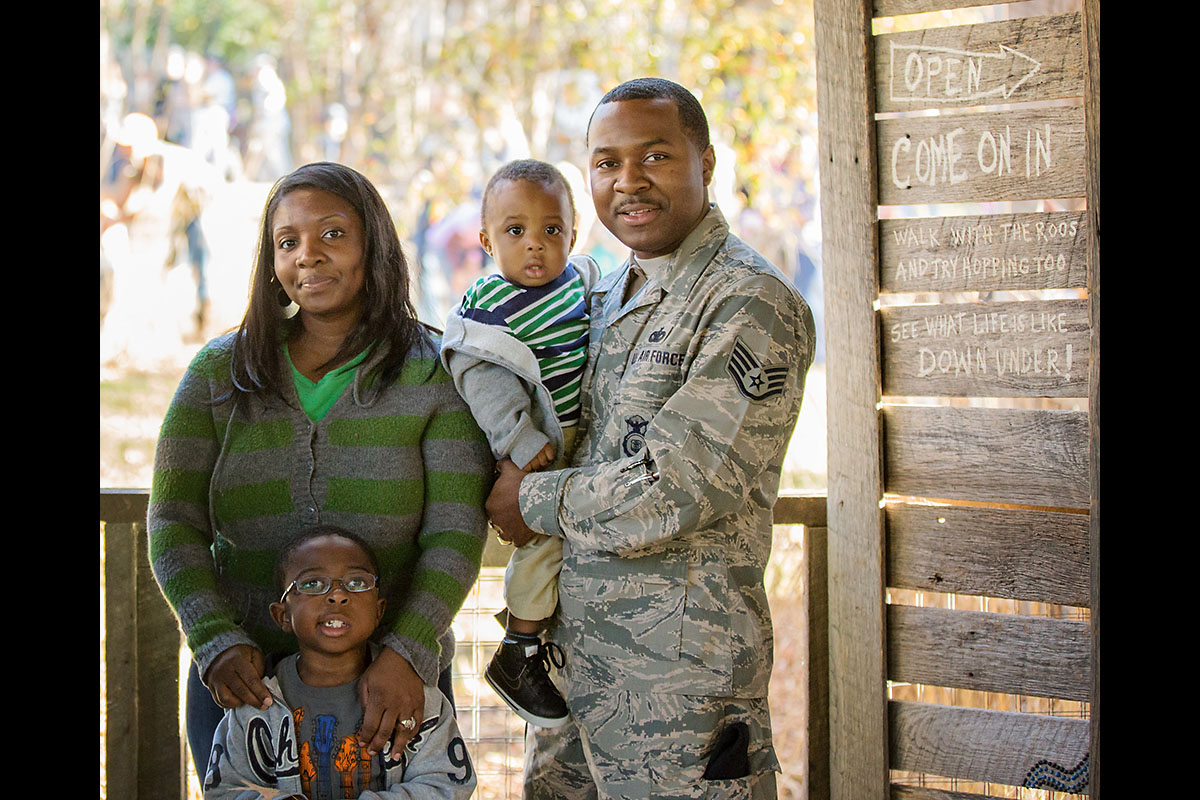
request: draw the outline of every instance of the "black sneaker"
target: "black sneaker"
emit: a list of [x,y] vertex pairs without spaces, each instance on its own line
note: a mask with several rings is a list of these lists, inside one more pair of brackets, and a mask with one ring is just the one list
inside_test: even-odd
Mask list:
[[485,672],[485,680],[511,708],[517,714],[531,724],[547,728],[559,727],[569,721],[569,714],[565,701],[548,676],[550,662],[561,668],[564,662],[562,649],[554,643],[521,644],[507,639],[502,641]]

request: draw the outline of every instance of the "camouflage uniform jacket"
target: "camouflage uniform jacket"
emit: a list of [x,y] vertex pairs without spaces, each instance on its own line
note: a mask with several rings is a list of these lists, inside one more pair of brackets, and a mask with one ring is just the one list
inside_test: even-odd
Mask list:
[[773,659],[773,634],[763,579],[772,541],[772,514],[784,455],[794,426],[815,344],[814,320],[804,300],[779,270],[734,235],[715,205],[667,263],[627,305],[621,302],[629,265],[602,278],[591,295],[589,356],[583,386],[582,438],[569,469],[526,475],[520,489],[520,510],[530,529],[565,538],[557,638],[567,649],[569,682],[636,691],[732,697],[765,697]]

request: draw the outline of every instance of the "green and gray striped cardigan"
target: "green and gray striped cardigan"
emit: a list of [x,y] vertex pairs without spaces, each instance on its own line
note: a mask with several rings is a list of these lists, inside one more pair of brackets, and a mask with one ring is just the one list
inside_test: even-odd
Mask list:
[[493,461],[487,442],[438,360],[437,343],[416,345],[397,381],[376,394],[366,389],[366,377],[377,356],[360,364],[354,381],[323,419],[314,423],[306,416],[289,381],[285,398],[253,396],[238,410],[229,395],[232,333],[211,341],[193,360],[168,410],[158,440],[148,515],[149,552],[155,577],[178,618],[201,676],[219,653],[241,642],[259,647],[267,655],[295,652],[295,638],[279,630],[269,615],[269,604],[278,599],[273,588],[273,569],[278,551],[306,525],[337,524],[369,541],[379,559],[386,614],[375,637],[408,659],[421,679],[432,685],[453,656],[452,620],[478,575],[486,533],[484,502],[491,484]]

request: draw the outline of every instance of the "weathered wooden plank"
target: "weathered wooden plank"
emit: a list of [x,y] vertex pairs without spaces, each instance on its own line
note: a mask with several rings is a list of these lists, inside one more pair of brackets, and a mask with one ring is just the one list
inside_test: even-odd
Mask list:
[[969,25],[933,28],[882,35],[875,37],[876,109],[879,113],[943,107],[963,107],[1081,96],[1083,87],[1080,13],[1062,15],[1031,17]]
[[882,119],[877,121],[879,169],[879,203],[885,205],[1001,201],[1046,198],[1080,197],[1084,195],[1085,166],[1083,108],[1075,107],[1022,108],[979,113]]
[[893,784],[891,788],[891,800],[995,800],[996,795],[983,795],[972,793],[898,784]]
[[939,608],[888,605],[888,666],[889,680],[983,691],[1087,701],[1091,695],[1090,674],[1091,650],[1090,622]]
[[1021,0],[874,0],[873,15],[877,17],[897,16],[931,11],[987,5],[996,5],[1012,2],[1017,2]]
[[1067,778],[1062,783],[1071,792],[1086,793],[1089,726],[1088,720],[955,707],[913,702],[894,701],[889,704],[891,766],[896,769],[1019,786],[1036,779],[1043,771],[1056,768]]
[[886,492],[904,495],[1059,508],[1088,508],[1089,497],[1087,412],[1039,410],[943,407],[885,406]]
[[105,763],[107,796],[114,798],[137,798],[139,749],[130,744],[138,741],[139,698],[137,691],[138,666],[137,661],[138,606],[136,596],[137,552],[132,524],[105,523],[105,673],[106,677],[105,718]]
[[888,788],[886,686],[883,653],[883,521],[879,501],[882,485],[880,421],[876,407],[879,383],[878,323],[872,306],[878,295],[877,161],[875,150],[869,0],[814,0],[818,106],[821,122],[818,135],[822,206],[823,271],[827,344],[828,442],[828,522],[830,793],[835,800],[885,800]]
[[148,497],[149,492],[145,489],[110,489],[100,488],[99,493],[99,519],[104,522],[121,523],[145,522],[147,517]]
[[829,700],[829,654],[827,560],[828,529],[822,526],[810,526],[805,529],[802,541],[804,551],[806,612],[804,645],[807,657],[808,681],[808,727],[805,738],[808,750],[807,785],[809,800],[826,800],[830,797]]
[[179,659],[181,636],[177,621],[153,577],[148,556],[144,524],[132,525],[138,552],[137,565],[137,648],[138,670],[136,683],[138,698],[138,796],[142,798],[181,798],[186,796],[185,738],[182,733],[179,711]]
[[888,396],[1087,397],[1088,389],[1089,308],[1086,299],[884,307],[881,313],[883,332],[883,394]]
[[1042,213],[885,219],[880,221],[881,263],[881,289],[886,292],[941,292],[1077,288],[1086,286],[1087,213],[1082,211]]
[[1100,296],[1100,234],[1101,228],[1100,165],[1101,161],[1100,130],[1100,0],[1083,0],[1083,25],[1085,48],[1085,107],[1086,129],[1088,226],[1092,233],[1088,239],[1088,287],[1091,304],[1091,392],[1089,400],[1090,422],[1089,451],[1091,485],[1090,532],[1092,547],[1091,572],[1093,643],[1093,695],[1090,706],[1091,724],[1091,782],[1093,799],[1100,797],[1101,747],[1101,660],[1100,656],[1101,624],[1100,596],[1101,592],[1100,413]]
[[1087,515],[1047,511],[954,506],[935,506],[889,503],[887,507],[887,584],[892,587],[1013,599],[1083,607],[1091,605],[1089,582],[1089,520]]
[[779,496],[773,510],[775,525],[792,524],[801,524],[809,526],[827,526],[827,497],[825,493],[811,494],[783,494]]

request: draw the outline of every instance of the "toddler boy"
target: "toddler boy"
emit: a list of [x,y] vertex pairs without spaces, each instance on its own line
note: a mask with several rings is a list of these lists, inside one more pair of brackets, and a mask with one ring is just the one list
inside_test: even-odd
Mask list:
[[[488,439],[497,460],[507,457],[525,471],[565,466],[574,442],[580,410],[580,386],[588,348],[587,293],[601,274],[595,261],[586,256],[569,256],[576,234],[574,202],[568,182],[554,166],[535,160],[518,160],[505,165],[489,180],[482,200],[480,241],[500,272],[480,278],[467,291],[460,306],[449,315],[442,343],[442,361]],[[517,714],[535,726],[558,727],[569,720],[566,704],[548,676],[548,662],[562,653],[555,644],[541,642],[540,631],[557,606],[557,580],[562,558],[562,539],[540,535],[513,553],[505,575],[506,629],[504,639],[485,672],[485,679]]]
[[280,553],[276,568],[276,585],[282,599],[271,605],[271,615],[283,631],[296,634],[300,652],[280,661],[273,676],[263,677],[273,699],[264,712],[247,704],[227,711],[217,728],[204,787],[204,800],[415,800],[421,798],[464,800],[472,795],[477,780],[450,703],[438,688],[426,685],[423,718],[407,724],[417,732],[399,752],[390,752],[390,745],[373,757],[358,743],[356,734],[364,716],[356,684],[379,647],[368,641],[383,615],[385,603],[378,590],[378,565],[369,547],[359,537],[331,525],[307,529]]

